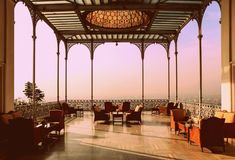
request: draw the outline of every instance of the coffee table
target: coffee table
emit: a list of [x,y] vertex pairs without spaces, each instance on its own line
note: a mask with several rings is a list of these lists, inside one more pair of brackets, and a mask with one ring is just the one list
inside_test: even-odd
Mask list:
[[119,112],[115,111],[116,112],[112,112],[113,124],[116,122],[121,122],[122,126],[123,124],[123,112]]

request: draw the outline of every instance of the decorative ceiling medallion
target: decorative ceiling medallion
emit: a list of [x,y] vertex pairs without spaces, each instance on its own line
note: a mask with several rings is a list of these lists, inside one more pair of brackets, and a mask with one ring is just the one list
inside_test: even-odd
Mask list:
[[148,25],[150,21],[150,17],[149,16],[146,12],[137,10],[99,10],[95,11],[92,11],[85,14],[85,20],[90,24],[92,28],[96,28],[113,29],[127,29],[144,27]]

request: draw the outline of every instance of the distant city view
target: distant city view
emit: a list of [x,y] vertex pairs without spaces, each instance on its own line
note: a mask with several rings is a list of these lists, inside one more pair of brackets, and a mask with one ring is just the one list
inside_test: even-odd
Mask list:
[[[221,105],[221,95],[216,95],[212,96],[207,96],[203,97],[203,103],[208,104],[212,104]],[[198,101],[198,96],[190,96],[186,97],[182,97],[182,99],[180,96],[179,101],[191,103],[198,103],[199,99]]]

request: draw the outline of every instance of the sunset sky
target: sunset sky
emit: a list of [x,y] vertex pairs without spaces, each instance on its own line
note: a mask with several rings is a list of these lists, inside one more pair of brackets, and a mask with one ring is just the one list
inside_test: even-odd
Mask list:
[[[141,62],[140,51],[135,45],[127,43],[118,43],[118,47],[114,43],[106,43],[95,49],[94,66],[94,99],[136,99],[141,98]],[[214,2],[206,10],[203,22],[203,97],[220,95],[220,91],[221,43],[221,28],[219,23],[220,17],[220,10],[218,4]],[[191,21],[181,32],[178,42],[179,99],[189,96],[197,96],[199,92],[199,74],[198,31],[198,27],[196,21]],[[25,83],[32,80],[32,24],[30,15],[28,10],[21,2],[16,5],[15,12],[15,98],[20,98],[25,99],[23,92]],[[56,38],[53,31],[42,21],[39,21],[37,25],[36,56],[36,83],[39,88],[45,92],[45,101],[56,101],[57,71]],[[90,57],[89,50],[83,45],[79,44],[72,47],[69,52],[68,67],[68,99],[90,99],[90,74]],[[165,49],[159,45],[153,44],[146,49],[145,56],[145,99],[167,98],[167,59]],[[65,54],[63,41],[60,45],[60,100],[64,99],[64,61]],[[175,98],[175,65],[174,44],[172,41],[170,50],[171,62],[171,97]]]

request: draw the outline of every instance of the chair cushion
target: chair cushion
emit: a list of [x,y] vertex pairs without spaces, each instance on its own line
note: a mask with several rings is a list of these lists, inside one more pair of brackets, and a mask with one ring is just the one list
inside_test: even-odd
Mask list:
[[117,109],[115,110],[118,111],[122,111],[123,110],[123,106],[122,105],[118,105]]
[[235,119],[234,121],[234,113],[225,112],[224,115],[223,119],[224,117],[225,119],[225,123],[234,123]]
[[139,105],[138,104],[135,108],[134,112],[138,112],[141,106]]
[[4,114],[2,115],[1,116],[1,120],[4,124],[8,125],[9,124],[9,120],[12,120],[13,118],[14,117],[10,114]]
[[214,116],[218,118],[223,118],[224,116],[224,112],[218,111],[216,111]]
[[97,112],[100,112],[101,110],[102,109],[98,106],[94,106],[94,110]]

